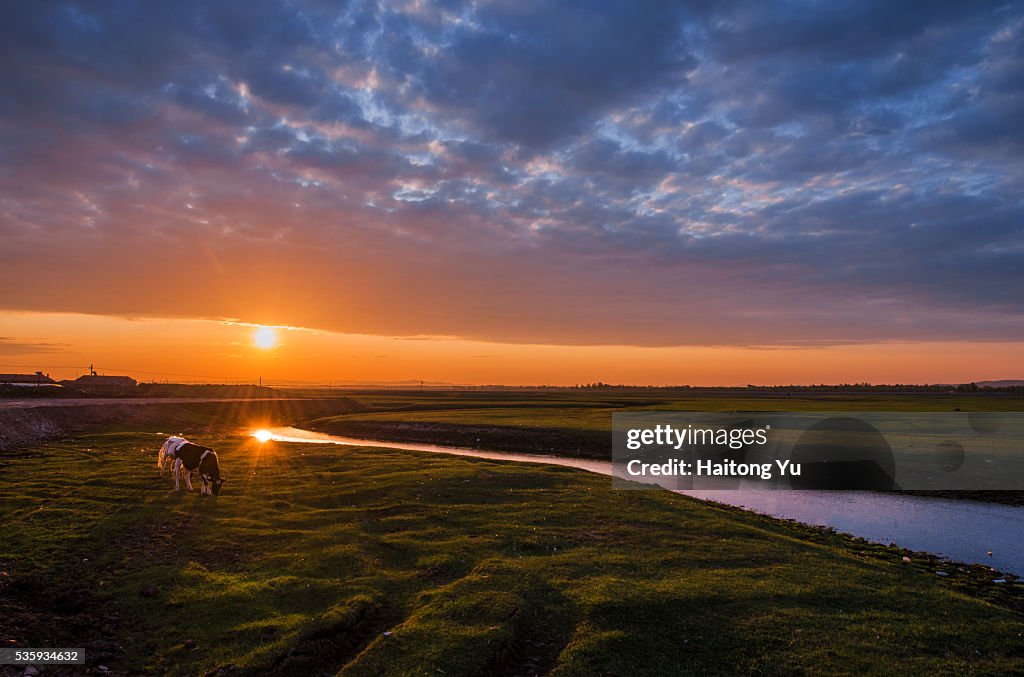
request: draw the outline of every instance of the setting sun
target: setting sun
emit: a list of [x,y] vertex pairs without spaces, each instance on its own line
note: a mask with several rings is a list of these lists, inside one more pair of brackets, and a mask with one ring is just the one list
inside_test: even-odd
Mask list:
[[276,346],[277,342],[277,338],[275,330],[271,327],[258,327],[254,333],[253,340],[255,346],[262,349],[270,349]]
[[272,437],[272,433],[265,429],[261,429],[252,433],[253,438],[254,437],[262,443],[269,441]]

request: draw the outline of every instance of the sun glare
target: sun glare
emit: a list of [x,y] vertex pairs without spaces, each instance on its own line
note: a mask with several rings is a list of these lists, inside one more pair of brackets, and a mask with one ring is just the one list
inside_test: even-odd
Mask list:
[[269,441],[272,437],[272,433],[269,431],[264,429],[260,429],[252,433],[253,438],[254,437],[262,443]]
[[262,349],[272,349],[277,343],[277,339],[275,331],[272,327],[258,327],[254,333],[253,340],[255,346]]

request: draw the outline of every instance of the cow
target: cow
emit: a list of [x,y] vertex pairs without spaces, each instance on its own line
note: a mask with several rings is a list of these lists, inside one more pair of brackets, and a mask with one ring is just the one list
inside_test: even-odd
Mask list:
[[191,478],[191,473],[198,470],[202,481],[201,493],[217,496],[226,478],[221,477],[217,454],[212,449],[189,442],[185,442],[176,450],[173,470],[175,478],[175,490],[180,492],[180,480],[184,478],[189,492],[193,489]]

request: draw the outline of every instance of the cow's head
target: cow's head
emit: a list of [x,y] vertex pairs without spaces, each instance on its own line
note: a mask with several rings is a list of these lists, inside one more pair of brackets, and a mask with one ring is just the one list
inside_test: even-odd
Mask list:
[[211,490],[213,495],[218,496],[222,485],[226,480],[226,478],[216,478],[211,483]]

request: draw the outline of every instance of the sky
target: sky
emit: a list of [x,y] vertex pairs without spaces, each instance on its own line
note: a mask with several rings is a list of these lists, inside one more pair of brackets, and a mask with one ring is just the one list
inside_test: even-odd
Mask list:
[[[227,379],[362,380],[420,379],[465,383],[682,383],[951,382],[1024,376],[1024,3],[902,2],[318,2],[249,0],[241,3],[13,2],[0,25],[0,366],[2,372],[33,366],[69,374],[95,362],[108,370]],[[255,325],[284,326],[273,349],[255,350],[250,336]]]

